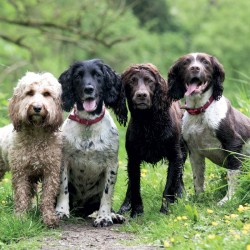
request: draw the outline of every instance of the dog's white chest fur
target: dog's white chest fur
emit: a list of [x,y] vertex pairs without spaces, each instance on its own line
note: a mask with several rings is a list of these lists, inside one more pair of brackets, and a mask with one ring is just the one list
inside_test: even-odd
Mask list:
[[198,150],[201,155],[208,158],[213,159],[214,162],[219,164],[223,159],[223,155],[221,149],[221,144],[216,137],[215,131],[217,130],[222,119],[226,118],[227,108],[228,110],[227,103],[223,96],[219,101],[214,101],[209,107],[203,114],[195,115],[191,115],[185,112],[183,119],[183,124],[182,129],[184,140],[187,142],[189,149],[196,151]]

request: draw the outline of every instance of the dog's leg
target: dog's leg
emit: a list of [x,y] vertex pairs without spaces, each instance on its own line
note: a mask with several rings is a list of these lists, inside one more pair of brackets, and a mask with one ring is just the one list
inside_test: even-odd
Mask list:
[[204,187],[205,175],[205,158],[202,156],[192,151],[190,153],[190,159],[193,175],[194,187],[196,195],[197,194],[204,192],[205,186]]
[[14,193],[14,199],[15,213],[19,216],[26,212],[30,207],[31,204],[32,190],[31,184],[28,179],[28,176],[21,174],[20,172],[18,173],[14,171],[12,173],[12,182]]
[[129,181],[128,180],[128,185],[126,195],[124,200],[118,212],[118,214],[125,214],[123,213],[127,212],[131,210],[131,189]]
[[97,217],[94,222],[93,225],[96,227],[100,227],[98,226],[104,227],[112,225],[114,223],[122,223],[126,220],[125,219],[122,215],[116,214],[111,212],[112,204],[112,200],[114,188],[114,186],[116,182],[118,166],[118,160],[116,155],[115,160],[110,162],[111,163],[109,167],[107,167],[107,171],[105,177],[105,183],[104,190],[102,195],[101,202]]
[[234,194],[237,186],[237,180],[239,176],[240,172],[240,170],[227,170],[228,187],[228,190],[226,196],[220,201],[217,204],[221,206],[222,205],[233,197]]
[[1,159],[1,155],[0,158],[0,181],[2,179],[6,171],[5,169],[5,165],[3,160]]
[[54,227],[58,225],[59,221],[59,219],[56,214],[56,212],[54,207],[56,202],[56,198],[58,193],[60,181],[60,167],[61,163],[60,159],[56,159],[54,163],[48,168],[49,170],[44,173],[41,201],[41,210],[42,214],[43,222],[50,227]]
[[56,212],[59,217],[59,218],[63,218],[64,216],[69,217],[70,214],[69,209],[69,201],[68,182],[69,175],[68,168],[68,161],[65,159],[63,159],[62,162],[62,169],[60,179],[60,189],[59,194],[57,198]]
[[127,165],[128,170],[128,174],[131,192],[131,214],[130,216],[134,218],[139,215],[143,213],[143,205],[140,190],[140,161],[134,158],[132,159],[128,157],[128,167]]
[[174,203],[175,200],[177,196],[180,197],[182,196],[182,190],[184,185],[183,182],[182,178],[183,166],[183,162],[181,150],[178,150],[177,145],[176,147],[172,149],[168,156],[169,164],[168,170],[167,179],[165,187],[163,194],[162,205],[160,211],[160,212],[165,214],[169,211],[168,207],[169,203]]

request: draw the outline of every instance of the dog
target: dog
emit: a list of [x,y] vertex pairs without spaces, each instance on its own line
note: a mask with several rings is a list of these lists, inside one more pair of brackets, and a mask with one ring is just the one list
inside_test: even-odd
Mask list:
[[15,213],[20,216],[26,212],[31,206],[31,199],[34,195],[36,190],[36,183],[42,180],[42,186],[41,209],[43,222],[50,227],[56,227],[59,221],[55,211],[55,205],[60,183],[60,175],[62,140],[62,136],[58,130],[63,121],[63,113],[61,105],[61,86],[56,78],[51,73],[41,73],[27,72],[19,81],[14,90],[13,96],[10,100],[9,107],[9,113],[12,123],[0,129],[0,177],[1,179],[6,171],[11,170],[12,174],[12,182],[14,193],[14,199]]
[[[169,209],[168,204],[174,202],[177,197],[182,195],[183,184],[182,177],[183,166],[185,159],[185,149],[183,145],[181,134],[181,125],[182,113],[178,102],[170,103],[167,97],[167,90],[168,86],[165,80],[154,65],[149,64],[136,64],[129,67],[125,71],[121,76],[123,91],[121,91],[126,99],[131,116],[126,133],[126,148],[128,159],[127,169],[128,171],[128,186],[125,199],[122,204],[118,212],[122,214],[131,210],[131,217],[135,217],[143,213],[143,205],[140,190],[140,166],[142,162],[154,164],[162,160],[169,160],[167,181],[164,191],[160,212],[167,213]],[[120,111],[126,109],[126,104],[121,101]]]
[[184,108],[186,111],[183,118],[182,132],[190,154],[190,160],[192,167],[195,193],[198,194],[204,191],[205,157],[218,165],[228,169],[228,191],[225,197],[218,204],[223,205],[227,200],[231,199],[235,191],[237,177],[241,168],[242,154],[249,154],[246,146],[250,138],[250,119],[231,106],[230,101],[223,96],[223,84],[225,76],[223,67],[216,57],[210,55],[205,53],[192,53],[183,56],[176,61],[170,69],[168,75],[169,88],[168,93],[169,98],[173,101],[181,99],[185,96],[186,104]]
[[60,218],[65,216],[69,217],[69,209],[74,210],[75,214],[84,217],[89,215],[98,209],[98,215],[92,224],[96,227],[104,227],[112,225],[114,223],[124,223],[124,217],[111,211],[113,191],[117,176],[118,166],[118,154],[119,142],[118,131],[116,126],[106,107],[109,107],[113,109],[120,123],[125,123],[125,111],[119,110],[118,105],[123,100],[119,98],[121,88],[120,77],[112,68],[98,59],[82,61],[73,63],[67,70],[63,72],[59,78],[63,91],[62,98],[64,110],[69,112],[74,106],[73,110],[62,126],[62,130],[64,138],[63,155],[63,169],[61,182],[61,186],[56,209]]

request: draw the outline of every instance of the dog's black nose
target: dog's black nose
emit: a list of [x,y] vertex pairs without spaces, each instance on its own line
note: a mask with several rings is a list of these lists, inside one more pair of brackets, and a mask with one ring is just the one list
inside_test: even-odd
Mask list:
[[147,98],[148,97],[148,93],[145,91],[138,91],[136,94],[136,98],[143,99]]
[[191,66],[190,70],[191,68],[191,71],[195,72],[199,72],[200,71],[200,67],[198,66]]
[[40,106],[33,106],[33,110],[37,113],[39,113],[41,111],[42,107]]
[[84,88],[84,93],[88,94],[92,94],[94,90],[94,87],[91,85],[89,85]]

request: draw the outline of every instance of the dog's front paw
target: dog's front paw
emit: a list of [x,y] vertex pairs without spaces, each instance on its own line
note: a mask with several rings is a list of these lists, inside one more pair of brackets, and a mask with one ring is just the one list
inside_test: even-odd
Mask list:
[[139,216],[143,214],[143,206],[142,205],[138,205],[133,209],[132,210],[130,216],[133,218],[137,218],[135,217]]
[[111,213],[111,217],[114,224],[121,224],[125,222],[125,217],[119,214]]
[[64,217],[69,218],[69,213],[62,212],[60,211],[56,211],[56,214],[59,219],[63,219]]
[[230,200],[228,196],[226,195],[224,198],[217,203],[218,206],[222,206],[229,200]]
[[65,217],[69,218],[70,213],[69,212],[69,207],[67,199],[66,201],[64,200],[59,200],[57,203],[57,205],[55,211],[56,209],[56,214],[61,220],[64,216]]
[[127,202],[123,203],[118,212],[118,214],[123,214],[131,210],[131,203],[130,202]]
[[105,227],[113,225],[113,222],[111,216],[107,216],[108,215],[104,216],[98,216],[93,223],[93,226],[96,227]]
[[67,206],[63,207],[65,206],[57,206],[56,209],[56,214],[61,220],[64,216],[65,217],[69,218],[70,213],[69,212],[69,207]]

